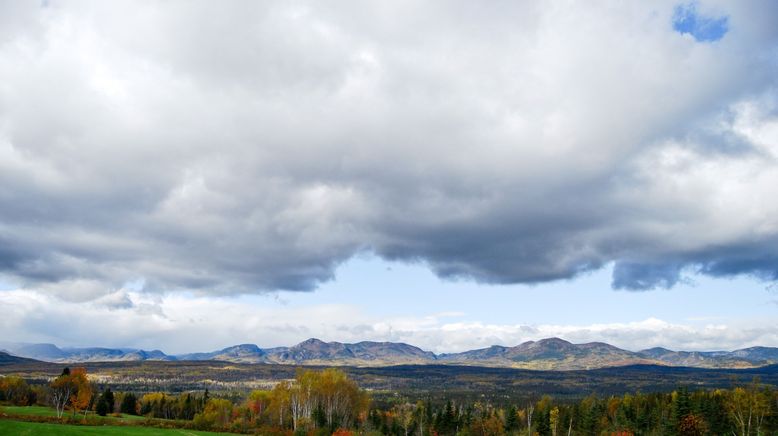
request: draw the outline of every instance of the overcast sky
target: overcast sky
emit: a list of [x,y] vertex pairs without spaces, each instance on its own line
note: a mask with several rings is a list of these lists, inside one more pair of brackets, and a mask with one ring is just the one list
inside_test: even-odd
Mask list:
[[138,346],[174,352],[206,350],[248,341],[262,346],[289,345],[312,336],[328,340],[399,340],[439,352],[555,336],[574,341],[603,340],[632,350],[659,345],[673,348],[706,349],[778,344],[778,25],[778,5],[773,1],[538,2],[304,2],[88,2],[82,1],[0,2],[0,312],[0,341],[54,342],[60,345]]

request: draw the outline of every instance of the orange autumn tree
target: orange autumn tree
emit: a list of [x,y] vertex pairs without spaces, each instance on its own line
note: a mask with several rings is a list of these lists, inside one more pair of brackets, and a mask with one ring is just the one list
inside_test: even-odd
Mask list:
[[76,391],[71,395],[70,402],[74,415],[80,410],[84,410],[84,415],[86,418],[86,413],[91,405],[94,390],[87,376],[87,372],[85,368],[76,368],[71,371],[71,377],[76,388]]
[[66,407],[70,406],[73,410],[74,414],[81,410],[87,411],[91,404],[93,393],[93,388],[87,377],[87,373],[85,368],[76,368],[71,371],[69,368],[65,368],[60,376],[51,382],[51,398],[57,414],[58,418],[62,416]]
[[51,391],[51,400],[56,410],[57,417],[60,418],[69,402],[73,393],[77,392],[77,388],[73,381],[69,368],[66,367],[60,376],[53,380],[50,385]]

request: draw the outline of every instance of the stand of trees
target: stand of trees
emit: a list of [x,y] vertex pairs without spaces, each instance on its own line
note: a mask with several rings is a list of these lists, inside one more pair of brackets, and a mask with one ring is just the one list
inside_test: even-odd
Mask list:
[[23,378],[16,376],[9,376],[5,377],[0,377],[0,402],[6,402],[18,406],[25,406],[34,404],[37,398],[37,394],[27,383]]
[[691,436],[714,435],[755,436],[778,435],[778,391],[753,381],[750,385],[727,390],[699,391],[691,392],[683,387],[670,393],[630,394],[605,398],[590,396],[576,402],[557,403],[547,396],[528,404],[499,407],[484,403],[456,404],[449,402],[435,407],[428,402],[397,404],[389,410],[372,410],[369,417],[370,427],[386,435],[407,436],[446,435],[528,435],[551,436],[594,435],[626,436],[641,435],[674,435]]
[[134,395],[129,397],[124,396],[123,403],[126,403],[124,409],[129,411],[132,407],[130,403],[135,400],[135,412],[129,412],[129,413],[164,419],[191,420],[199,413],[203,412],[209,400],[207,390],[204,394],[190,393],[184,393],[177,395],[171,395],[163,393],[151,393],[143,395],[139,400],[134,399]]
[[755,380],[747,385],[726,389],[692,391],[681,387],[670,393],[637,393],[600,398],[593,395],[580,400],[557,402],[548,396],[521,404],[493,404],[481,401],[456,403],[452,401],[436,404],[429,401],[408,402],[399,400],[384,407],[370,409],[370,397],[340,370],[299,370],[294,379],[280,382],[271,390],[256,390],[241,398],[212,396],[207,390],[203,393],[189,392],[176,395],[158,392],[137,396],[131,392],[98,391],[82,368],[67,369],[47,387],[30,386],[20,377],[0,377],[0,401],[4,404],[27,405],[46,399],[57,411],[58,417],[71,410],[74,416],[93,409],[98,416],[115,413],[136,414],[168,420],[169,425],[208,430],[224,430],[241,433],[275,434],[338,435],[358,434],[409,436],[493,436],[502,435],[551,436],[606,435],[614,436],[653,435],[675,435],[692,436],[715,435],[754,436],[778,435],[778,391]]
[[208,399],[203,412],[194,416],[195,427],[202,429],[226,429],[234,431],[248,431],[259,428],[266,432],[282,430],[291,430],[295,432],[319,432],[330,434],[338,429],[349,428],[362,428],[367,415],[370,402],[369,396],[362,390],[339,369],[327,369],[322,371],[300,370],[293,381],[283,381],[277,384],[272,391],[252,391],[243,404],[235,405],[225,399]]

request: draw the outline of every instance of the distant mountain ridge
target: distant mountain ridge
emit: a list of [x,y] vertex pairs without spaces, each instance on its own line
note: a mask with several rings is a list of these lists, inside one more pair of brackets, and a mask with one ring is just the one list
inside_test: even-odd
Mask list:
[[436,354],[405,343],[363,341],[356,343],[326,342],[312,338],[293,346],[263,349],[254,344],[241,344],[210,352],[168,355],[158,349],[150,351],[127,348],[60,348],[53,344],[4,344],[10,355],[52,362],[140,361],[151,360],[181,361],[186,360],[212,360],[239,363],[257,363],[303,365],[383,366],[407,364],[446,364],[552,370],[592,369],[639,364],[652,364],[706,368],[743,368],[763,366],[778,363],[778,347],[753,347],[730,351],[710,351],[704,352],[674,351],[660,347],[634,352],[600,342],[576,344],[557,338],[528,341],[513,347],[496,345],[486,348],[454,353]]
[[428,363],[436,360],[435,354],[405,343],[377,342],[365,341],[353,344],[334,342],[325,342],[312,338],[286,349],[279,348],[270,356],[270,360],[276,363],[296,363],[327,364],[334,361],[365,366],[400,364],[411,364]]
[[486,366],[514,367],[532,369],[587,369],[658,362],[633,352],[621,349],[611,345],[599,342],[580,344],[573,344],[558,338],[551,338],[538,341],[528,341],[514,347],[493,346],[488,348],[457,353],[438,355],[439,360],[453,363]]
[[267,353],[254,344],[242,344],[207,353],[194,353],[174,356],[174,360],[214,360],[229,361],[237,363],[267,363]]
[[36,361],[28,358],[20,357],[13,355],[4,350],[0,352],[0,365],[18,364],[23,363],[35,362]]
[[17,347],[7,347],[10,354],[21,357],[50,362],[88,362],[111,361],[133,361],[156,360],[176,360],[175,356],[169,356],[159,350],[154,350],[150,351],[128,348],[121,348],[117,349],[111,348],[94,347],[84,348],[60,348],[53,344],[45,343],[39,344],[21,344]]

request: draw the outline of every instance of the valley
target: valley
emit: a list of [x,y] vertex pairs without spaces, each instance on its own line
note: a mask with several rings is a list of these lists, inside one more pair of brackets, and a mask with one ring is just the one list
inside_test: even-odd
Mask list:
[[[759,378],[764,384],[778,386],[778,365],[740,369],[713,369],[648,365],[636,365],[588,370],[534,370],[456,365],[425,364],[372,367],[343,366],[343,370],[361,386],[371,392],[376,401],[390,401],[398,397],[414,400],[426,399],[487,400],[498,403],[525,400],[551,394],[555,398],[580,398],[592,394],[603,396],[616,395],[637,391],[648,392],[666,392],[681,386],[687,386],[697,389],[729,388]],[[99,384],[116,390],[142,392],[180,392],[208,390],[225,394],[248,391],[254,389],[270,389],[280,381],[293,379],[300,365],[256,363],[238,363],[214,360],[202,361],[149,361],[89,362],[77,364],[86,368],[92,380]],[[45,384],[62,372],[63,364],[22,359],[9,361],[0,365],[0,374],[19,375],[32,383]],[[315,365],[304,368],[324,368]]]

